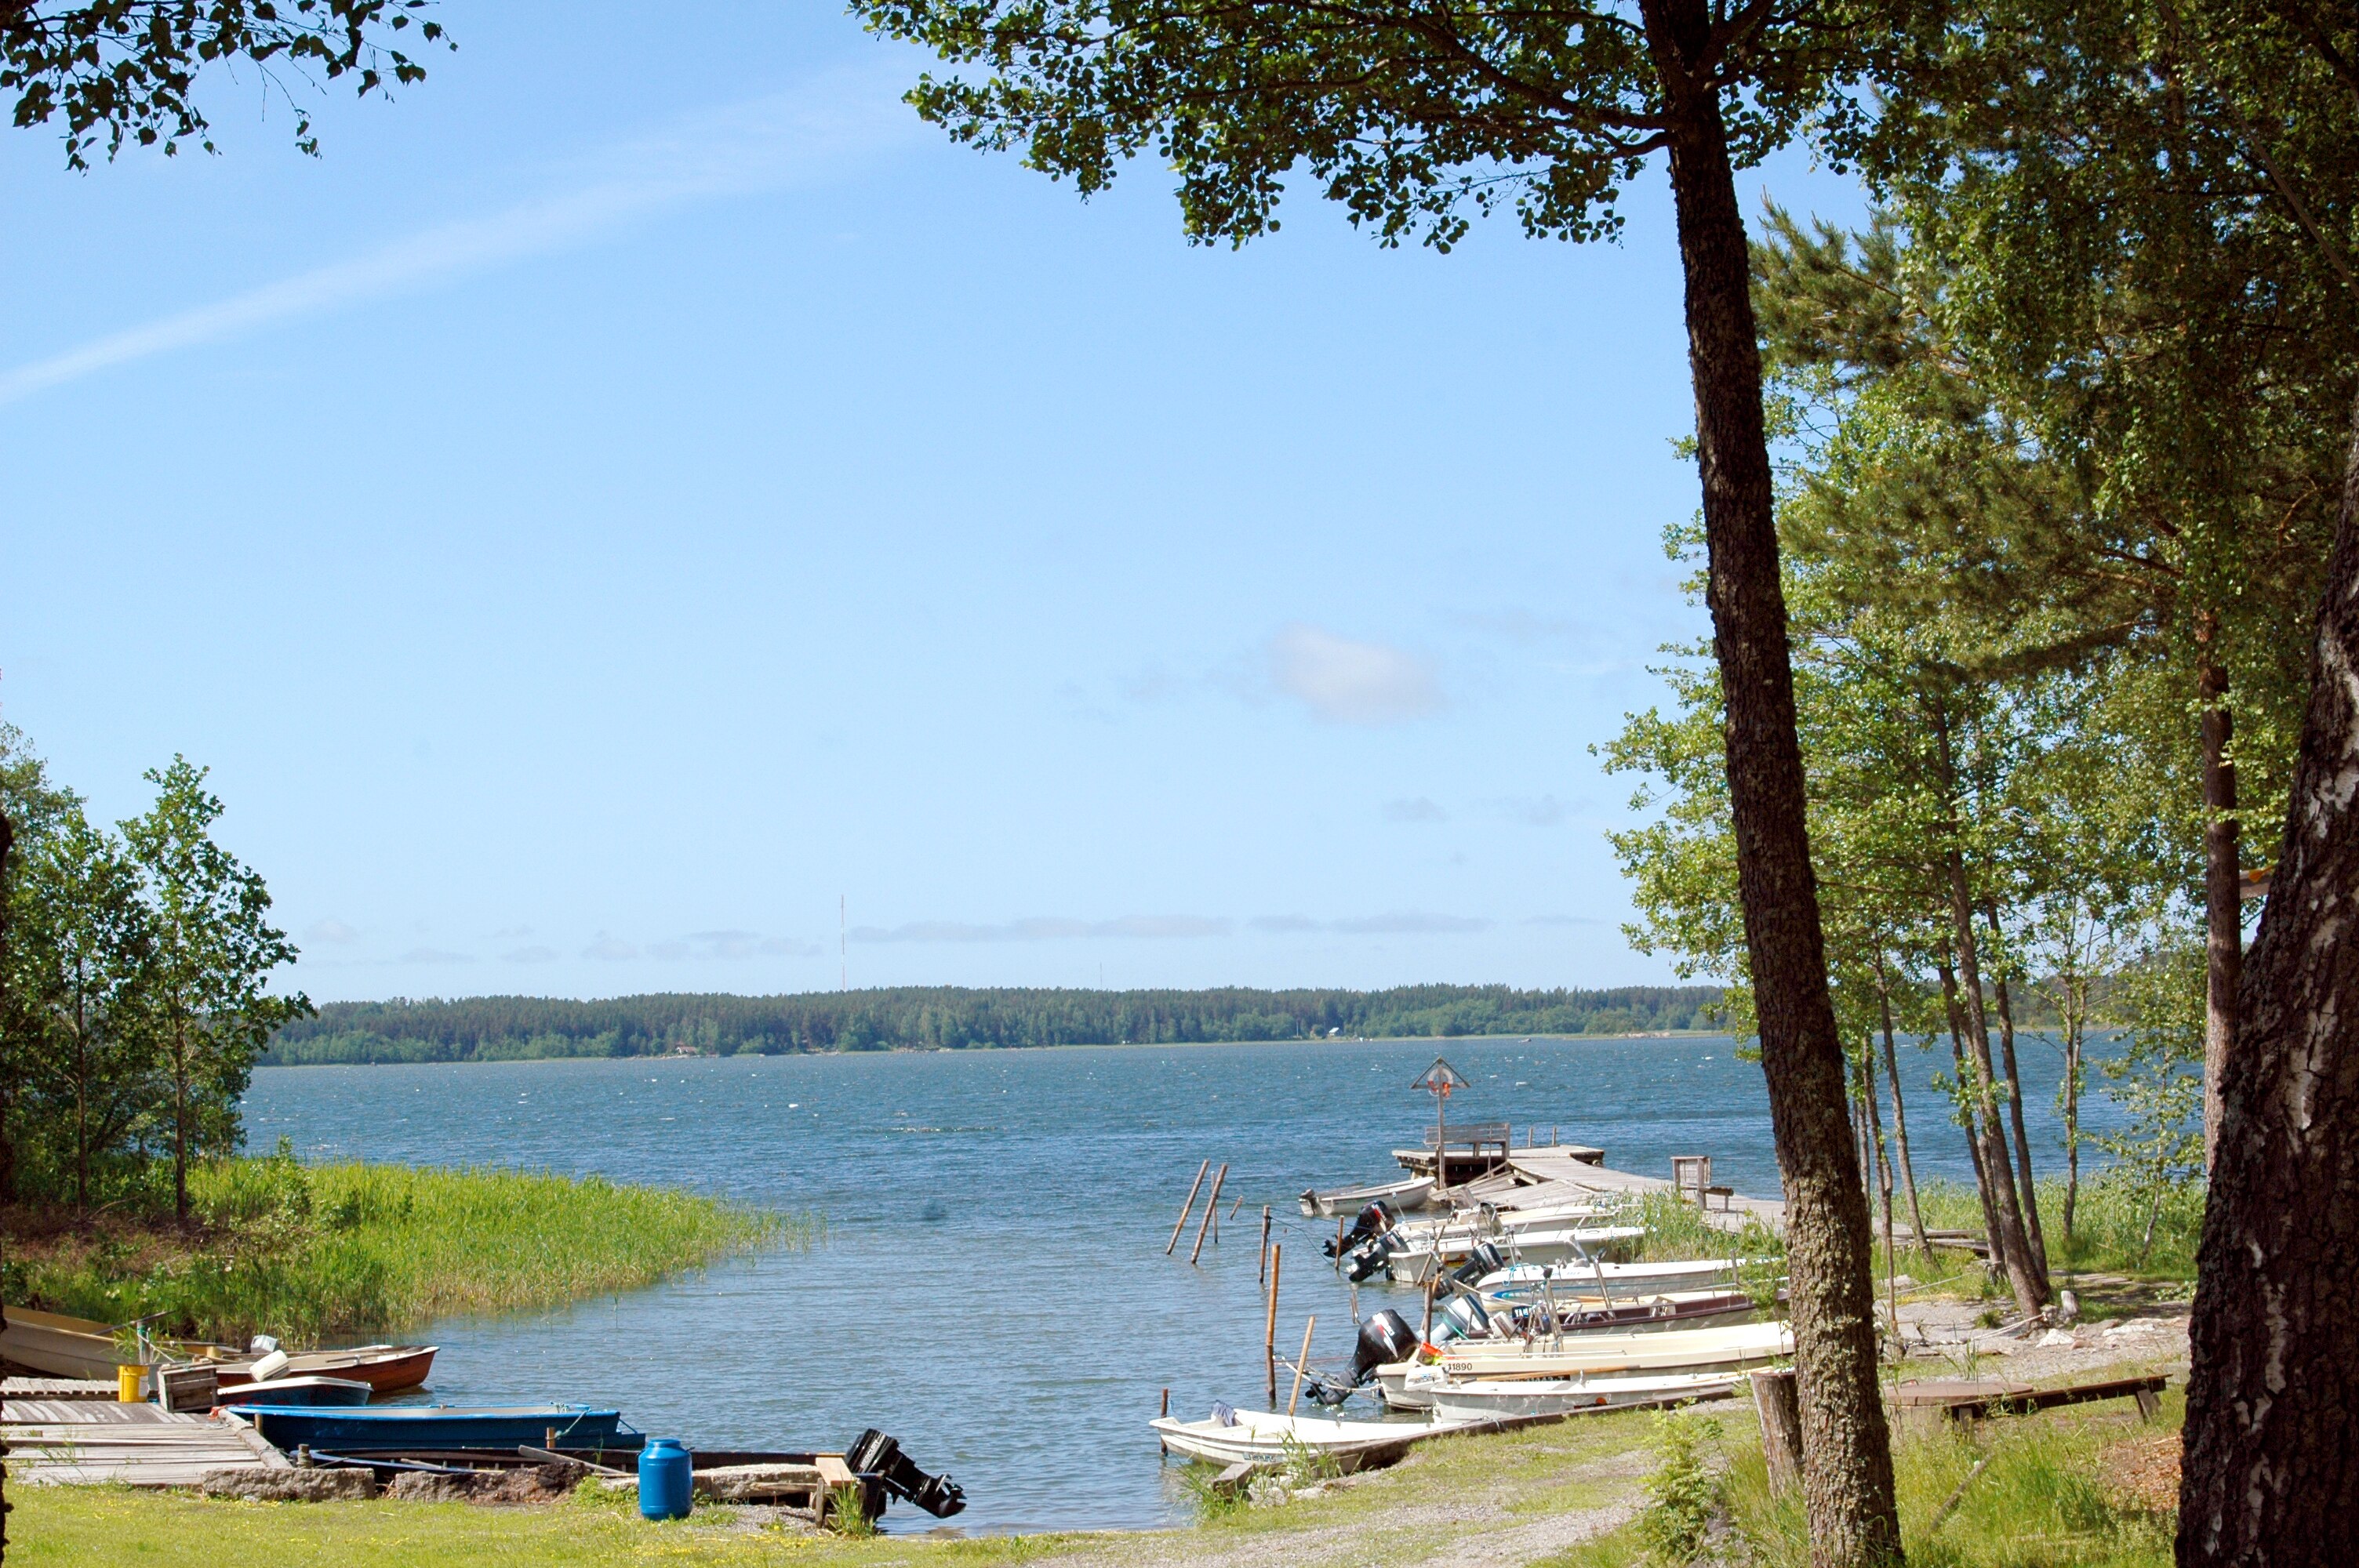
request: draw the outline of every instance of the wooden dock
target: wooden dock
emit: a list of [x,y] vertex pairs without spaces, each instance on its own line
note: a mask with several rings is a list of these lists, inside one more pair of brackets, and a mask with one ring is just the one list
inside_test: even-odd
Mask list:
[[[1481,1195],[1502,1206],[1532,1207],[1681,1191],[1669,1176],[1658,1178],[1615,1170],[1604,1165],[1604,1151],[1582,1145],[1530,1141],[1519,1146],[1486,1139],[1462,1143],[1453,1138],[1440,1154],[1455,1186],[1479,1181]],[[1783,1228],[1786,1206],[1781,1200],[1746,1196],[1714,1187],[1702,1209],[1708,1224],[1732,1231],[1740,1230],[1747,1219],[1756,1219],[1775,1230]],[[1395,1150],[1396,1162],[1415,1173],[1430,1174],[1438,1160],[1429,1133],[1426,1148]],[[1495,1180],[1503,1174],[1514,1183],[1512,1189]]]
[[234,1467],[291,1468],[288,1459],[239,1418],[168,1411],[151,1404],[81,1400],[21,1399],[12,1396],[0,1402],[0,1444],[5,1444],[7,1480],[27,1485],[119,1483],[140,1487],[194,1487],[211,1471]]

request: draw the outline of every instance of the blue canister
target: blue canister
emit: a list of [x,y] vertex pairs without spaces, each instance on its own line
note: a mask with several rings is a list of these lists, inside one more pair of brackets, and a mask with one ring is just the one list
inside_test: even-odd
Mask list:
[[692,1498],[691,1457],[688,1447],[678,1438],[659,1437],[647,1440],[639,1459],[639,1511],[647,1519],[672,1519],[689,1517]]

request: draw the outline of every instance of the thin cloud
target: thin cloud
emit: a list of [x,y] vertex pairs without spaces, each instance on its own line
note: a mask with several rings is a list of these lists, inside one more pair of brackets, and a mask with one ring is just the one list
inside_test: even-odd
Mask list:
[[1256,916],[1249,924],[1256,930],[1275,933],[1295,933],[1313,931],[1321,928],[1321,923],[1299,914]]
[[1527,826],[1543,827],[1560,824],[1569,813],[1566,806],[1551,794],[1537,797],[1506,797],[1486,802],[1486,808],[1495,816]]
[[473,962],[472,955],[422,946],[405,951],[397,961],[405,964],[438,965]]
[[212,303],[108,334],[58,354],[0,373],[0,405],[116,366],[237,336],[261,327],[404,291],[583,243],[667,208],[696,200],[775,189],[831,171],[892,142],[915,135],[919,126],[875,71],[834,73],[797,90],[682,120],[661,133],[622,144],[582,162],[579,188],[518,203],[495,214],[442,224],[361,256],[311,270]]
[[1396,823],[1437,823],[1448,821],[1448,815],[1439,804],[1427,797],[1392,799],[1384,803],[1380,811],[1385,821]]
[[613,937],[602,930],[592,942],[582,949],[582,957],[607,961],[624,961],[636,958],[639,951],[635,945]]
[[1410,720],[1439,711],[1445,704],[1431,665],[1411,653],[1380,643],[1358,642],[1310,625],[1297,623],[1277,632],[1266,647],[1271,680],[1279,691],[1300,701],[1318,717],[1334,722],[1375,725]]
[[555,949],[543,946],[531,946],[502,953],[500,957],[505,962],[530,964],[548,962],[555,959],[560,956]]
[[1096,922],[1054,917],[1036,917],[995,925],[940,921],[914,922],[893,927],[863,926],[851,929],[851,939],[864,943],[982,943],[1088,939],[1194,939],[1229,935],[1234,925],[1226,919],[1180,915],[1130,916]]
[[307,939],[338,945],[349,945],[360,939],[362,933],[342,921],[332,918],[326,918],[313,924],[305,933]]
[[1571,926],[1595,926],[1606,925],[1605,921],[1593,917],[1568,914],[1544,914],[1527,917],[1519,923],[1528,926],[1560,927]]
[[1249,923],[1254,929],[1280,934],[1315,932],[1356,935],[1471,934],[1490,930],[1496,923],[1487,918],[1454,916],[1430,913],[1408,912],[1320,921],[1299,915],[1259,916]]

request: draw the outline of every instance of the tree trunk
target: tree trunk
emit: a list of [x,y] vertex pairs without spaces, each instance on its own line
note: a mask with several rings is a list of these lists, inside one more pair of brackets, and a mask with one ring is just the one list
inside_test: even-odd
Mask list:
[[1717,89],[1708,79],[1712,13],[1703,0],[1642,0],[1640,11],[1668,111],[1670,168],[1682,265],[1709,568],[1707,595],[1725,703],[1725,744],[1740,894],[1775,1140],[1786,1195],[1791,1323],[1795,1338],[1806,1506],[1814,1563],[1823,1568],[1897,1563],[1901,1552],[1888,1434],[1877,1379],[1868,1211],[1851,1150],[1844,1062],[1830,997],[1810,844],[1750,287],[1750,260]]
[[2078,1105],[2082,1068],[2082,1059],[2083,1026],[2077,1017],[2067,1022],[2064,1075],[2061,1100],[2061,1110],[2067,1162],[2067,1178],[2062,1205],[2063,1229],[2069,1255],[2074,1238],[2079,1166],[2079,1142]]
[[[1967,1049],[1974,1068],[1976,1104],[1975,1130],[1996,1228],[1990,1239],[2006,1272],[2019,1312],[2034,1314],[2047,1303],[2046,1281],[2033,1264],[1999,1112],[1973,920],[1973,905],[1962,851],[1953,839],[1943,857],[1951,898],[1951,933],[1959,966],[1958,980],[1964,998]],[[1935,726],[1943,784],[1953,812],[1957,797],[1946,712],[1938,714]]]
[[176,1029],[174,1039],[173,1083],[174,1090],[174,1188],[176,1218],[185,1227],[190,1212],[187,1182],[188,1152],[188,1105],[190,1091],[187,1044],[184,1033]]
[[1997,1212],[1993,1196],[1991,1176],[1983,1158],[1984,1141],[1971,1087],[1971,1075],[1966,1063],[1962,1036],[1962,1023],[1954,968],[1945,958],[1938,967],[1952,1045],[1957,1106],[1976,1179],[1977,1191],[1985,1219],[1985,1236],[1990,1261],[2004,1272],[2005,1265],[1999,1244]]
[[1897,1067],[1894,1023],[1891,1011],[1887,979],[1881,952],[1876,959],[1885,1057],[1892,1097],[1894,1137],[1898,1165],[1909,1208],[1913,1234],[1920,1252],[1930,1254],[1908,1145],[1900,1076]]
[[2229,679],[2217,650],[2217,619],[2208,610],[2198,616],[2196,633],[2205,826],[2206,994],[2204,1126],[2207,1169],[2214,1157],[2220,1128],[2221,1084],[2237,1036],[2242,950],[2236,770],[2228,753],[2233,736],[2233,717],[2225,703]]
[[[2019,1181],[2019,1200],[2034,1268],[2044,1282],[2048,1277],[2049,1266],[2023,1106],[2009,988],[2003,971],[1995,980],[1995,994],[2000,1019],[2001,1063],[2006,1072],[2007,1105]],[[1996,929],[1995,914],[1990,914],[1990,924]]]
[[2218,1142],[2200,1249],[2182,1470],[2177,1560],[2186,1566],[2265,1563],[2275,1568],[2346,1562],[2359,1533],[2359,1445],[2351,1441],[2351,1413],[2359,1403],[2359,809],[2351,782],[2359,775],[2359,405],[2313,652],[2309,698],[2277,869],[2243,981],[2234,1047],[2223,1061]]

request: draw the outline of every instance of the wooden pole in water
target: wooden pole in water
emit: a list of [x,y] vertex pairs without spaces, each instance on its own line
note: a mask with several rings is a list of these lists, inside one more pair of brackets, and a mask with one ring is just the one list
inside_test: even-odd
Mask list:
[[1232,1209],[1228,1217],[1233,1220],[1242,1205],[1242,1195],[1239,1195],[1233,1202]]
[[1307,1321],[1301,1346],[1294,1368],[1294,1375],[1287,1413],[1289,1419],[1294,1416],[1304,1375],[1304,1370],[1316,1321],[1314,1314]]
[[1166,1256],[1170,1256],[1176,1249],[1176,1244],[1193,1205],[1205,1175],[1210,1171],[1211,1162],[1207,1158],[1200,1166],[1200,1170],[1184,1204],[1181,1215],[1176,1222],[1170,1239],[1167,1246]]
[[1158,1414],[1159,1418],[1169,1418],[1169,1391],[1168,1388],[1162,1389]]
[[1217,1201],[1229,1165],[1223,1162],[1215,1176],[1208,1203],[1190,1257],[1191,1265],[1196,1263],[1203,1248],[1206,1237],[1217,1215]]
[[1282,1262],[1282,1243],[1272,1243],[1270,1254],[1270,1263],[1266,1301],[1266,1364],[1267,1389],[1267,1403],[1275,1409],[1275,1328],[1280,1270]]
[[1262,1209],[1260,1242],[1260,1259],[1257,1270],[1257,1283],[1266,1284],[1269,1263],[1271,1224],[1271,1213],[1269,1206],[1265,1205]]
[[1338,1224],[1334,1250],[1334,1263],[1335,1271],[1340,1273],[1344,1249],[1343,1244],[1347,1230],[1344,1217],[1340,1214],[1337,1217]]
[[1434,1273],[1429,1274],[1424,1293],[1424,1312],[1419,1336],[1420,1347],[1431,1342],[1430,1329],[1439,1273],[1438,1269]]

